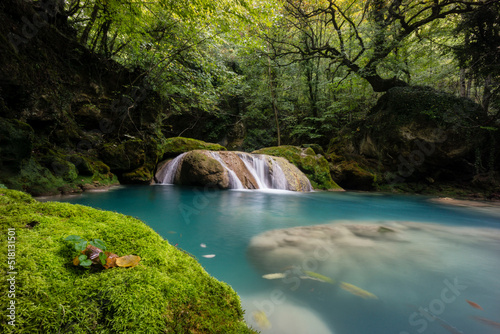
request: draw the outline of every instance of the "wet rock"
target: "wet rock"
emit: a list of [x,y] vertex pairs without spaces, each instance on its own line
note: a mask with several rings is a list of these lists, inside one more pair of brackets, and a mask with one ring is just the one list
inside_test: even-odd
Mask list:
[[327,160],[321,154],[317,154],[312,147],[300,148],[301,147],[283,145],[285,146],[271,147],[265,148],[252,152],[255,154],[265,154],[284,158],[297,167],[302,172],[306,175],[315,189],[336,190],[343,190],[331,178],[329,165]]
[[177,184],[196,186],[204,186],[208,185],[222,189],[229,189],[229,178],[228,173],[220,163],[214,158],[209,156],[206,151],[195,150],[190,152],[185,155],[179,167],[180,172],[177,175],[174,182]]

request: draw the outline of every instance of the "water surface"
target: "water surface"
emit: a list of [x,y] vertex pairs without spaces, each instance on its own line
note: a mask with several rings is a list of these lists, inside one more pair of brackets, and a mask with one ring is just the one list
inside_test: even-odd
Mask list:
[[[298,193],[282,191],[218,191],[157,185],[120,187],[106,192],[88,193],[59,200],[118,212],[137,217],[145,222],[171,243],[193,254],[211,275],[230,284],[238,293],[246,310],[246,320],[263,333],[284,334],[319,334],[323,333],[350,334],[464,333],[477,334],[499,333],[500,311],[500,216],[468,209],[432,203],[425,197],[345,192]],[[334,284],[305,278],[297,284],[290,280],[266,280],[261,277],[266,273],[258,258],[248,256],[247,248],[253,238],[268,230],[325,224],[385,224],[398,221],[404,227],[407,221],[422,223],[423,228],[405,228],[405,239],[397,242],[365,247],[346,246],[331,256],[298,263],[299,269],[317,272],[332,278]],[[340,288],[339,282],[346,282],[376,295],[377,299],[361,297]],[[265,313],[270,323],[270,329],[253,318],[259,310]],[[483,310],[472,307],[466,300],[479,304]],[[275,271],[281,272],[288,269],[277,266]],[[216,255],[209,259],[203,255]]]

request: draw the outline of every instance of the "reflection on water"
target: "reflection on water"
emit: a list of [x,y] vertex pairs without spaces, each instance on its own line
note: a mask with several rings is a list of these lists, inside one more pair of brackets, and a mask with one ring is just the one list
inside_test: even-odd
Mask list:
[[[209,273],[230,284],[241,295],[247,322],[264,333],[334,334],[371,333],[377,334],[436,333],[498,333],[500,324],[500,219],[498,215],[430,202],[424,197],[350,193],[268,193],[245,191],[209,191],[167,186],[125,187],[104,193],[87,194],[62,200],[120,212],[141,218],[165,238],[196,256]],[[280,279],[264,279],[263,274],[283,273]],[[265,234],[277,229],[282,231]],[[289,229],[302,226],[307,228]]]

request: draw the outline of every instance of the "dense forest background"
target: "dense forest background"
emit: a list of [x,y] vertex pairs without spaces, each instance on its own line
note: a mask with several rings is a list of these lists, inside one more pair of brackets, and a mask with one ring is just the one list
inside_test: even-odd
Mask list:
[[[37,1],[5,0],[0,4],[2,45],[1,56],[0,106],[4,139],[2,182],[15,188],[23,187],[34,193],[44,193],[43,187],[37,190],[28,174],[64,174],[66,183],[75,181],[77,175],[86,175],[100,182],[111,172],[127,182],[147,182],[166,152],[161,148],[166,138],[183,136],[221,144],[229,149],[251,151],[269,146],[309,144],[328,159],[333,177],[353,188],[366,188],[393,183],[387,172],[402,174],[400,154],[413,152],[414,147],[390,135],[410,128],[413,134],[405,136],[434,144],[442,141],[429,139],[429,129],[445,129],[448,147],[438,147],[441,156],[414,164],[404,181],[477,181],[477,186],[497,189],[498,152],[497,147],[500,112],[500,2],[495,0],[434,0],[430,1],[382,0],[223,0],[219,1],[135,0],[43,0]],[[370,174],[369,186],[361,186],[346,180],[355,173]],[[13,138],[32,137],[23,148]],[[443,165],[454,172],[442,174]],[[390,123],[400,127],[382,127]]]

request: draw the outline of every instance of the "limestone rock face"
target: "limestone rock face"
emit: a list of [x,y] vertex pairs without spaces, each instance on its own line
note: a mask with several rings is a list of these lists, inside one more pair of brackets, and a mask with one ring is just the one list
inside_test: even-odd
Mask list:
[[230,170],[234,171],[238,178],[241,182],[244,188],[249,189],[258,189],[259,187],[257,182],[253,175],[252,175],[236,152],[218,152],[218,154],[225,164]]
[[176,175],[174,183],[178,184],[196,186],[214,186],[223,189],[229,189],[229,180],[228,173],[221,164],[221,163],[212,157],[210,157],[206,151],[196,150],[187,153],[183,158],[179,167],[179,171]]

